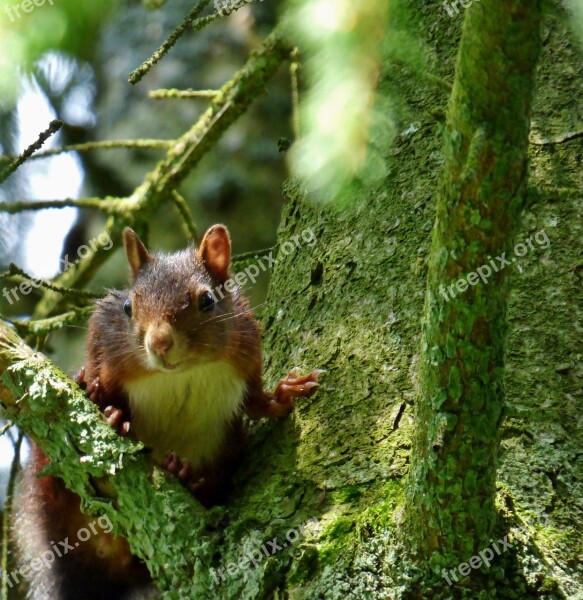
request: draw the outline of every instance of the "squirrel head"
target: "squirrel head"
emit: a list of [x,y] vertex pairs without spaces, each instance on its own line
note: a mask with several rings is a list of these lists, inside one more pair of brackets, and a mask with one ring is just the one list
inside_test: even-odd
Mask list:
[[207,230],[198,249],[193,246],[175,253],[150,253],[133,229],[126,228],[123,233],[124,246],[132,277],[132,286],[123,307],[128,320],[129,334],[140,349],[140,360],[146,369],[160,371],[186,370],[191,366],[220,359],[225,354],[237,315],[234,311],[235,298],[239,290],[224,285],[230,277],[231,242],[227,228],[222,225],[214,225]]

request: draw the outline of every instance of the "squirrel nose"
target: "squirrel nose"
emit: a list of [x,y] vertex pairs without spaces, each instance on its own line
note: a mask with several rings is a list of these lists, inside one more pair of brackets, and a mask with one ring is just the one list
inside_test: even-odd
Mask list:
[[149,335],[148,346],[152,352],[161,357],[165,356],[173,346],[174,342],[171,329],[167,327],[159,327]]

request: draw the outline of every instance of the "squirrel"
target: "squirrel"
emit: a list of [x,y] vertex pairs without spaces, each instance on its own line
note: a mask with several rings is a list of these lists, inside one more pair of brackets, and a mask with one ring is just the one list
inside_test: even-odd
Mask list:
[[[130,290],[110,292],[97,305],[89,321],[86,362],[75,379],[119,434],[141,441],[150,450],[154,462],[176,476],[206,508],[224,501],[244,441],[243,412],[252,419],[286,417],[293,408],[293,398],[310,396],[318,386],[319,369],[301,377],[296,367],[280,380],[273,394],[263,390],[260,330],[247,301],[237,286],[226,286],[219,300],[213,290],[230,280],[231,240],[226,226],[216,224],[207,230],[198,249],[193,246],[173,254],[150,253],[134,231],[126,227],[122,236],[132,278]],[[126,539],[99,530],[91,538],[30,577],[28,597],[34,600],[116,599],[153,588],[144,564],[131,554]],[[28,561],[52,548],[60,539],[77,540],[77,531],[91,520],[80,512],[80,499],[53,475],[37,476],[49,462],[37,446],[31,443],[31,455],[22,477],[19,507],[15,517],[14,530],[22,561]]]

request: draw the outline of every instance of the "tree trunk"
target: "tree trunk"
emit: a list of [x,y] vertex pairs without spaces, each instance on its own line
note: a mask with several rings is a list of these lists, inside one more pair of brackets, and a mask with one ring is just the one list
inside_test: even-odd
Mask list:
[[528,140],[535,71],[540,49],[540,8],[538,0],[483,0],[467,9],[444,133],[444,182],[439,196],[430,257],[419,380],[419,388],[406,529],[415,555],[428,559],[437,574],[446,566],[456,566],[489,546],[496,518],[495,501],[499,431],[504,415],[504,356],[507,332],[508,277],[512,260],[512,243],[517,232],[526,189]]

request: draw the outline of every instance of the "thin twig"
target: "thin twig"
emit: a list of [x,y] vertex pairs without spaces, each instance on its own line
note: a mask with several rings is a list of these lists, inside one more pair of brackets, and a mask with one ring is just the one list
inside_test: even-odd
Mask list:
[[197,228],[193,220],[189,207],[184,199],[176,190],[173,190],[171,195],[175,205],[182,217],[184,226],[185,226],[187,235],[189,239],[193,239],[195,244],[199,244]]
[[[31,156],[29,160],[34,160],[53,156],[67,152],[82,152],[100,149],[166,149],[173,144],[173,140],[143,139],[145,140],[118,140],[96,141],[77,144],[73,144],[61,147],[49,149]],[[15,158],[5,155],[0,157],[0,161],[11,161]]]
[[276,245],[265,249],[252,251],[236,255],[232,259],[232,265],[243,263],[252,259],[259,259],[267,255],[276,250]]
[[190,27],[209,2],[211,0],[200,0],[193,9],[192,9],[181,23],[170,35],[164,43],[156,50],[152,56],[129,75],[129,82],[133,85],[137,84],[168,51],[175,45],[178,40]]
[[[218,0],[224,6],[216,12],[206,17],[196,20],[199,21],[208,20],[210,22],[216,19],[225,17],[256,1],[262,2],[264,0]],[[199,27],[197,22],[194,22],[194,29],[200,29],[209,23],[208,22]],[[216,1],[214,6],[217,6]]]
[[17,213],[31,210],[58,209],[69,207],[82,208],[98,210],[111,214],[126,214],[127,210],[120,201],[120,198],[106,197],[108,198],[90,198],[54,200],[34,201],[17,201],[4,203],[0,203],[0,212],[13,213]]
[[49,125],[48,129],[41,133],[38,137],[37,141],[31,145],[22,153],[8,165],[0,175],[0,184],[4,181],[22,165],[36,150],[40,149],[46,140],[60,130],[63,125],[63,121],[57,119],[52,121]]
[[230,14],[230,13],[215,12],[207,16],[196,19],[193,23],[193,30],[197,31],[202,29],[211,23]]
[[37,288],[43,288],[62,294],[91,299],[99,298],[103,295],[91,292],[64,287],[46,280],[32,277],[25,272],[13,263],[12,262],[4,273],[0,273],[0,279],[4,279],[34,282],[34,284],[31,283],[32,287]]
[[208,99],[214,99],[219,94],[219,90],[191,90],[193,89],[183,90],[174,88],[172,89],[161,89],[150,91],[147,96],[152,99],[189,99],[193,98]]
[[77,325],[85,322],[93,312],[94,306],[85,306],[87,307],[78,308],[51,318],[36,320],[29,320],[25,321],[9,319],[0,315],[0,319],[4,320],[15,327],[20,335],[40,335],[45,334],[68,327]]
[[12,421],[8,421],[5,425],[0,428],[0,436],[4,435],[14,424]]

